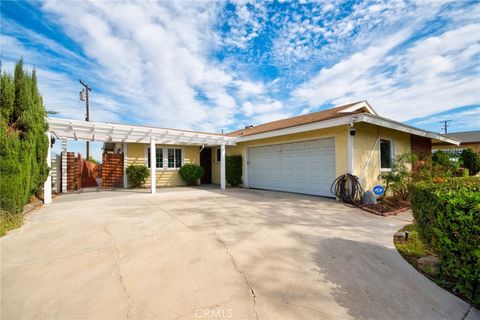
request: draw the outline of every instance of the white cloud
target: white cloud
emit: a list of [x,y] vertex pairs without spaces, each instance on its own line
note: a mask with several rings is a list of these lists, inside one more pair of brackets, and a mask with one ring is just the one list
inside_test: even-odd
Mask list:
[[252,40],[258,37],[265,27],[267,20],[267,10],[266,5],[258,1],[234,1],[235,11],[233,15],[229,17],[221,17],[226,19],[230,29],[228,36],[223,39],[224,44],[234,46],[243,49],[247,47]]
[[[116,3],[113,11],[111,3],[97,2],[60,3],[56,1],[47,1],[43,6],[44,10],[56,16],[71,38],[81,44],[86,54],[99,65],[105,80],[101,85],[104,91],[113,92],[129,105],[130,117],[148,118],[150,124],[165,126],[218,131],[231,123],[235,113],[236,99],[227,91],[235,76],[207,58],[208,50],[214,37],[208,36],[214,22],[216,10],[215,6],[202,3]],[[197,95],[200,91],[207,100],[198,100]]]
[[265,89],[264,84],[259,82],[255,83],[255,82],[246,81],[242,80],[236,80],[234,82],[238,89],[238,95],[242,98],[248,98],[254,96],[258,96],[264,93]]
[[[478,76],[480,69],[476,58],[480,53],[479,36],[480,24],[470,24],[465,26],[445,32],[441,35],[429,37],[418,41],[405,51],[393,55],[388,52],[402,41],[403,37],[388,42],[381,47],[372,47],[362,52],[353,55],[329,68],[322,69],[318,75],[295,90],[294,96],[312,106],[321,105],[330,101],[334,104],[357,100],[368,99],[382,115],[399,120],[405,120],[447,110],[453,107],[479,103],[480,97]],[[396,71],[392,72],[382,71],[380,67],[387,67]]]
[[[303,1],[280,5],[255,1],[215,2],[107,2],[99,1],[65,2],[48,0],[40,4],[46,19],[42,23],[52,32],[65,33],[61,40],[41,34],[42,30],[31,30],[7,18],[2,21],[2,60],[5,67],[21,55],[38,71],[40,88],[48,109],[59,110],[64,117],[83,118],[83,104],[78,101],[79,78],[86,80],[92,87],[92,119],[102,121],[116,121],[212,131],[238,128],[238,118],[256,124],[310,111],[328,103],[338,104],[367,98],[383,115],[402,120],[419,117],[460,106],[479,102],[479,33],[478,17],[480,5],[465,6],[446,1],[418,1],[414,2],[374,0],[357,2],[352,5],[334,0],[315,1],[306,5]],[[445,23],[434,30],[428,23]],[[411,36],[420,37],[409,43]]]
[[249,101],[248,101],[243,104],[243,111],[246,116],[250,116],[254,115],[258,116],[260,114],[268,114],[282,110],[283,106],[283,104],[279,101],[273,101],[265,103],[255,103],[255,104]]
[[455,110],[441,114],[436,114],[419,119],[410,121],[409,123],[415,126],[419,126],[425,128],[429,130],[440,132],[441,126],[441,121],[449,120],[449,132],[457,132],[475,130],[480,130],[480,107],[474,107],[472,108],[468,108],[465,110],[457,111]]

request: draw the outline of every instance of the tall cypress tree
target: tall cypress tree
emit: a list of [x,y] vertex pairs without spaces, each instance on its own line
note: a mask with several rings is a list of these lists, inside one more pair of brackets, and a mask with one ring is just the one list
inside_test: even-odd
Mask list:
[[49,142],[45,134],[47,127],[45,119],[46,113],[38,89],[35,69],[30,73],[25,70],[22,58],[16,64],[13,77],[10,73],[2,72],[0,80],[0,103],[1,107],[0,132],[0,208],[9,214],[19,214],[22,210],[24,205],[30,200],[31,196],[40,190],[48,174],[48,167],[46,161]]

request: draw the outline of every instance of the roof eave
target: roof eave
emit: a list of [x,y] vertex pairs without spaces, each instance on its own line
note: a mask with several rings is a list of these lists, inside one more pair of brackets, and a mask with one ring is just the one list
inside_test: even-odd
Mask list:
[[237,137],[237,142],[243,142],[268,138],[309,131],[323,129],[337,126],[363,122],[372,124],[411,134],[428,138],[434,139],[455,145],[459,145],[460,141],[450,138],[445,137],[437,133],[427,131],[413,127],[391,120],[370,114],[357,114],[343,117],[325,120],[312,123],[294,126],[260,133],[244,136]]
[[357,116],[356,122],[364,122],[385,127],[399,131],[409,133],[415,135],[433,139],[446,142],[447,143],[455,145],[459,145],[460,141],[455,139],[449,138],[437,133],[424,130],[410,126],[391,120],[382,117],[371,115],[366,114],[362,114]]

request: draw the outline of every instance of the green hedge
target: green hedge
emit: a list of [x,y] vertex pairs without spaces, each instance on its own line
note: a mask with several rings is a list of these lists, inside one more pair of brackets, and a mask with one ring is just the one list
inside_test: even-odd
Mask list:
[[23,69],[23,61],[19,60],[15,67],[14,75],[2,71],[0,82],[0,106],[0,209],[3,209],[2,216],[9,215],[19,215],[34,193],[39,195],[49,171],[46,161],[49,141],[45,133],[47,129],[47,124],[45,120],[46,112],[43,105],[41,96],[38,90],[35,69],[30,73]]
[[453,178],[448,180],[433,182],[420,182],[409,186],[412,210],[420,235],[425,244],[440,256],[441,260],[440,270],[443,276],[451,281],[456,290],[470,299],[476,304],[480,304],[480,178],[476,177],[468,178]]
[[196,164],[183,164],[179,170],[179,173],[181,177],[188,185],[192,185],[196,183],[198,179],[200,179],[204,176],[205,172],[205,170],[200,166]]
[[126,169],[126,173],[129,185],[134,188],[139,188],[144,186],[146,180],[149,176],[150,175],[149,170],[145,165],[129,165]]
[[226,156],[226,179],[228,183],[232,186],[237,186],[242,183],[242,156],[240,155],[233,155],[231,156]]

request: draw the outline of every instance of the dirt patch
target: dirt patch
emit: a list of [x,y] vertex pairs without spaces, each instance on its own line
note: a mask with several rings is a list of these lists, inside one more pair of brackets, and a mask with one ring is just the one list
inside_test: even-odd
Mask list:
[[407,200],[399,200],[391,198],[383,198],[378,201],[376,205],[366,205],[359,207],[364,210],[375,214],[383,216],[396,215],[399,213],[410,209],[410,202]]

